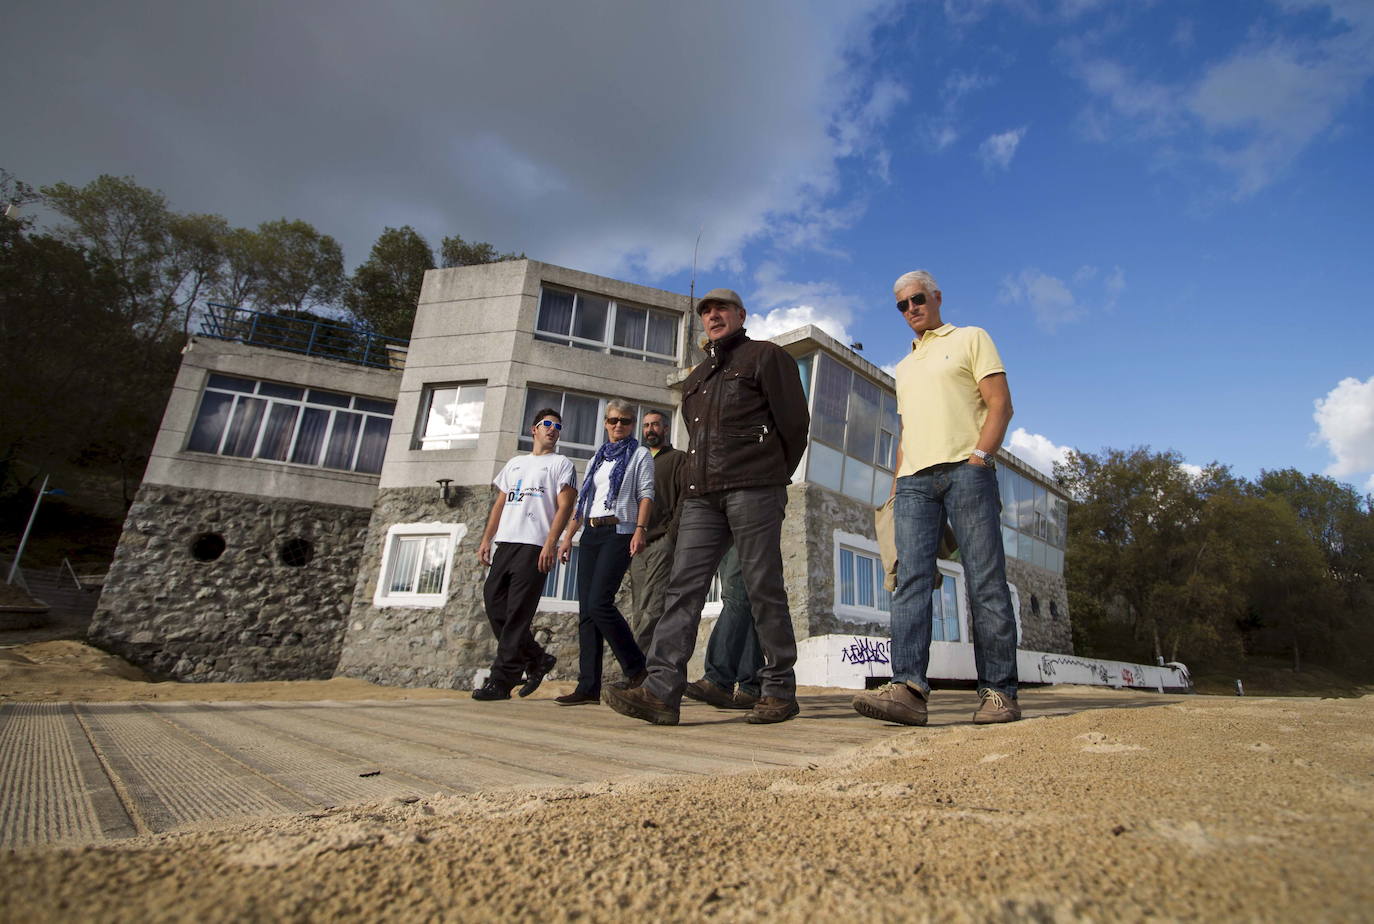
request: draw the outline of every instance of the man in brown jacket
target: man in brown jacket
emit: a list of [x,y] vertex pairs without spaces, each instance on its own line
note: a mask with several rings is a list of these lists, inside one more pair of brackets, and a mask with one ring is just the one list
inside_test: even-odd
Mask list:
[[771,342],[750,340],[744,330],[745,309],[739,295],[728,289],[714,289],[703,297],[697,308],[708,338],[707,357],[684,382],[682,410],[690,438],[683,474],[677,545],[662,618],[648,653],[648,675],[640,687],[603,687],[604,702],[617,712],[657,724],[676,725],[686,680],[685,668],[694,648],[700,616],[713,574],[733,537],[765,662],[759,674],[762,696],[747,717],[754,724],[780,722],[797,715],[794,670],[796,646],[782,573],[781,529],[787,498],[786,487],[805,449],[809,423],[807,403],[796,362],[786,351]]
[[654,456],[655,501],[646,536],[646,546],[632,561],[628,572],[632,599],[630,621],[638,645],[644,652],[649,649],[656,626],[663,613],[667,586],[671,570],[677,526],[680,472],[687,455],[670,444],[671,417],[659,410],[645,410],[642,416],[641,442]]

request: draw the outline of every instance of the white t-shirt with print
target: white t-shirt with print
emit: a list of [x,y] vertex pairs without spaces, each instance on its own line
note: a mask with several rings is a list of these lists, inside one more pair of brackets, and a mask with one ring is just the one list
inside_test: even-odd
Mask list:
[[557,497],[564,486],[576,488],[576,473],[573,463],[568,457],[555,453],[521,455],[511,459],[493,481],[494,485],[505,493],[505,503],[495,537],[495,543],[517,543],[544,546],[557,508]]

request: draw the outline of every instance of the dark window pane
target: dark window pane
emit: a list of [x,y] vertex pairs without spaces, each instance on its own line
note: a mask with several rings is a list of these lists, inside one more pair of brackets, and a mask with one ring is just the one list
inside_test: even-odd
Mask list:
[[355,469],[360,472],[379,473],[382,466],[391,424],[390,419],[378,417],[367,417],[364,427],[361,444]]
[[601,424],[598,399],[579,395],[567,394],[564,401],[562,441],[598,446],[604,441],[604,431]]
[[352,460],[363,416],[354,413],[336,412],[334,425],[329,440],[329,444],[323,464],[326,468],[348,469],[352,467]]
[[321,453],[330,416],[330,412],[317,408],[306,407],[302,413],[300,428],[295,447],[290,460],[295,463],[309,465],[319,465]]
[[303,388],[267,382],[260,382],[258,389],[258,394],[271,397],[284,398],[294,400],[300,400],[305,392]]
[[649,312],[645,347],[646,351],[672,356],[676,356],[677,344],[676,337],[678,325],[672,316],[653,312]]
[[260,398],[240,397],[229,427],[229,431],[222,454],[241,457],[251,457],[256,443],[261,422],[267,402]]
[[538,330],[556,334],[566,335],[570,332],[573,307],[573,293],[549,289],[543,289],[536,326]]
[[849,403],[846,453],[866,463],[873,463],[880,405],[880,392],[877,386],[861,376],[855,375]]
[[578,293],[577,298],[577,305],[572,334],[577,337],[600,342],[605,342],[607,322],[609,311],[609,302],[606,298]]
[[618,304],[616,312],[615,328],[613,341],[615,345],[639,350],[644,348],[645,334],[647,323],[647,314],[645,310]]
[[307,399],[311,403],[333,407],[346,408],[350,406],[351,396],[311,389]]
[[254,381],[212,373],[208,376],[207,387],[232,391],[252,393],[256,384]]
[[390,415],[394,415],[395,403],[386,401],[376,400],[360,397],[355,397],[354,402],[355,409],[372,413]]
[[216,453],[228,419],[233,396],[207,391],[203,396],[201,406],[196,419],[187,448],[192,451]]
[[820,439],[837,446],[843,446],[844,440],[846,412],[852,375],[849,370],[825,354],[817,354],[815,411],[812,419],[811,434],[813,438]]
[[285,461],[300,408],[294,405],[273,403],[270,409],[266,427],[257,457],[277,461]]

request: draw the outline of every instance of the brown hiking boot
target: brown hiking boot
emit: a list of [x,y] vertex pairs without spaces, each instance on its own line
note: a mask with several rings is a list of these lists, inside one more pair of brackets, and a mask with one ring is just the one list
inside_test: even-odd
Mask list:
[[974,713],[973,720],[974,724],[993,724],[1017,721],[1021,718],[1021,712],[1017,700],[992,689],[985,689],[980,692],[981,702],[979,709]]
[[852,701],[853,708],[860,714],[873,719],[920,727],[927,724],[927,706],[925,697],[905,683],[893,682],[883,685],[875,690],[870,690],[857,694]]
[[677,725],[679,721],[679,709],[662,702],[643,686],[625,689],[609,686],[604,688],[602,694],[604,703],[618,713],[658,725]]
[[739,688],[733,695],[731,708],[738,709],[750,709],[759,702],[760,696],[749,693]]
[[757,702],[746,717],[746,721],[751,724],[771,724],[783,722],[799,714],[799,706],[795,699],[786,699],[770,696],[763,696]]
[[687,684],[684,690],[684,696],[716,707],[726,709],[735,708],[732,691],[704,677],[702,679]]

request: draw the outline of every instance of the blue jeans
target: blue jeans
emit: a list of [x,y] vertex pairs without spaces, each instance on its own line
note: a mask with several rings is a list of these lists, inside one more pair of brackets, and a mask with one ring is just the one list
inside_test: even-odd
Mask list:
[[733,690],[737,684],[741,692],[758,697],[761,683],[757,675],[764,662],[737,552],[732,547],[722,561],[719,570],[721,582],[722,610],[712,631],[705,653],[705,677],[721,687]]
[[891,613],[893,678],[929,693],[928,670],[932,628],[932,593],[937,549],[943,521],[947,517],[957,541],[966,584],[979,690],[992,689],[1014,698],[1017,692],[1015,619],[1007,583],[1000,524],[1001,503],[994,466],[957,462],[933,466],[897,480],[895,508],[895,535],[898,558],[897,588],[893,596]]

